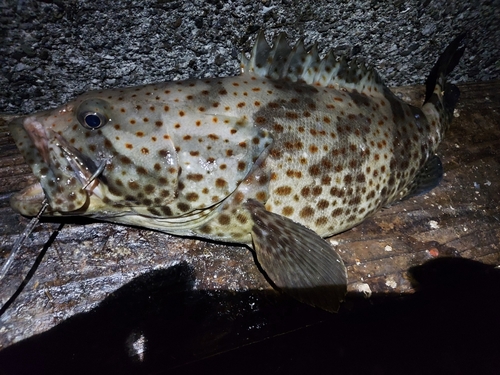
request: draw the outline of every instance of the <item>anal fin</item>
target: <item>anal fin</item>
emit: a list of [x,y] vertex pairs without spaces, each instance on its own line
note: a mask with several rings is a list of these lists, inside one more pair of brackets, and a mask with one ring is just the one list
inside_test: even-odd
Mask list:
[[245,204],[253,219],[252,238],[258,262],[272,282],[281,290],[302,302],[321,308],[328,311],[336,312],[344,298],[347,288],[347,281],[346,268],[341,258],[326,241],[313,231],[280,215],[267,211],[262,203],[250,199]]
[[418,173],[412,183],[408,186],[406,196],[402,199],[407,199],[416,196],[424,194],[430,191],[439,185],[443,175],[443,169],[441,161],[437,155],[432,155],[427,161]]

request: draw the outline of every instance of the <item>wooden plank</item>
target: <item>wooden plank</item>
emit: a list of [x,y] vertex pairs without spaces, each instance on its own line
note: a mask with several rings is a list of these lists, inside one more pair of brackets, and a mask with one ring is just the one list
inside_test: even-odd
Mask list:
[[[37,227],[26,243],[13,268],[0,285],[0,300],[3,305],[16,290],[44,245],[47,252],[30,282],[0,318],[0,349],[20,342],[15,348],[25,348],[45,337],[68,339],[73,329],[81,335],[89,317],[103,312],[117,314],[117,330],[110,335],[140,346],[142,328],[157,324],[183,343],[175,346],[159,343],[154,358],[170,353],[169,367],[174,367],[302,327],[329,319],[330,315],[297,303],[274,292],[256,266],[251,252],[247,248],[176,237],[138,228],[69,219],[55,237],[53,233],[61,224],[47,219]],[[415,293],[407,270],[439,257],[465,258],[491,265],[500,264],[500,81],[460,85],[462,95],[451,130],[439,150],[446,174],[440,186],[427,195],[414,198],[383,210],[357,227],[329,239],[348,265],[349,297],[340,314],[356,314],[371,300],[376,301],[385,295],[391,298]],[[8,203],[9,196],[34,180],[8,133],[4,121],[0,126],[0,255],[6,260],[13,243],[29,221],[12,211]],[[422,86],[396,89],[404,99],[418,103],[423,97]],[[151,309],[173,319],[166,325]],[[91,321],[105,331],[107,326],[100,319]],[[129,319],[119,311],[130,311]],[[33,335],[47,332],[35,339]],[[367,301],[356,296],[370,297]],[[187,352],[182,344],[189,345]]]

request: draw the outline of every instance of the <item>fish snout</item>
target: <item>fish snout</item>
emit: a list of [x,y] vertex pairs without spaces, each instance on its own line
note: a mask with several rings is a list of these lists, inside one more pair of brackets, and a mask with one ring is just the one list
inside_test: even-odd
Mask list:
[[63,137],[46,126],[46,120],[50,114],[48,110],[33,115],[16,118],[8,124],[10,132],[23,156],[39,182],[24,189],[14,195],[11,199],[11,205],[16,211],[29,216],[35,215],[42,206],[42,202],[46,199],[49,205],[48,213],[65,213],[80,209],[88,203],[88,193],[85,189],[85,182],[77,172],[82,164],[78,162],[78,155],[69,150]]

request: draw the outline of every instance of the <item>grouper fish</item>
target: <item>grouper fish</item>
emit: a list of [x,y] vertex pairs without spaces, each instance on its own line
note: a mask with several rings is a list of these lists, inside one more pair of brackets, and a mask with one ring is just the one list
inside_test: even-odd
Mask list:
[[273,286],[308,304],[332,311],[338,310],[347,288],[346,268],[341,258],[327,241],[323,239],[353,227],[385,206],[408,197],[425,192],[437,185],[442,174],[441,162],[435,153],[450,122],[459,91],[444,78],[455,66],[463,53],[463,36],[456,38],[442,54],[427,79],[425,104],[419,109],[403,102],[386,87],[377,73],[363,63],[336,57],[332,51],[321,59],[316,47],[307,50],[301,40],[292,48],[282,33],[274,39],[272,48],[260,32],[249,56],[241,55],[241,74],[233,77],[183,80],[118,89],[108,89],[84,93],[65,105],[12,120],[8,129],[39,182],[15,194],[11,200],[12,207],[23,215],[34,216],[46,202],[45,216],[85,216],[107,221],[140,226],[176,235],[193,236],[219,241],[244,244],[254,249],[258,263]]

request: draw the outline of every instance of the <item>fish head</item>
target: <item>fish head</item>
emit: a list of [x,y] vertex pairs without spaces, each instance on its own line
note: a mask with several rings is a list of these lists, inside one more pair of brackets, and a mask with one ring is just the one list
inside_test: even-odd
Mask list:
[[[135,124],[141,104],[137,101],[120,104],[116,103],[116,94],[104,91],[86,93],[65,105],[57,108],[14,119],[9,124],[9,130],[17,145],[39,182],[14,195],[11,200],[12,207],[24,215],[32,216],[38,212],[44,200],[48,203],[47,215],[82,214],[92,215],[98,211],[125,212],[136,206],[153,204],[164,205],[174,200],[178,182],[179,168],[175,148],[167,132],[163,132],[162,139],[156,146],[154,141],[160,135],[154,131],[160,121],[151,117],[151,123],[142,117],[140,125]],[[152,163],[151,153],[156,154]]]
[[[158,88],[147,86],[133,88],[87,92],[61,107],[18,118],[10,122],[9,129],[17,145],[39,182],[14,195],[11,200],[11,206],[24,215],[32,216],[37,214],[45,199],[48,205],[45,215],[83,215],[104,219],[126,215],[158,218],[186,216],[215,206],[230,195],[250,171],[256,159],[271,142],[270,135],[254,127],[243,118],[234,118],[215,113],[198,112],[184,103],[176,97],[172,98],[166,93],[175,91],[161,88],[162,93],[152,94]],[[119,221],[142,225],[144,221],[128,219]]]

